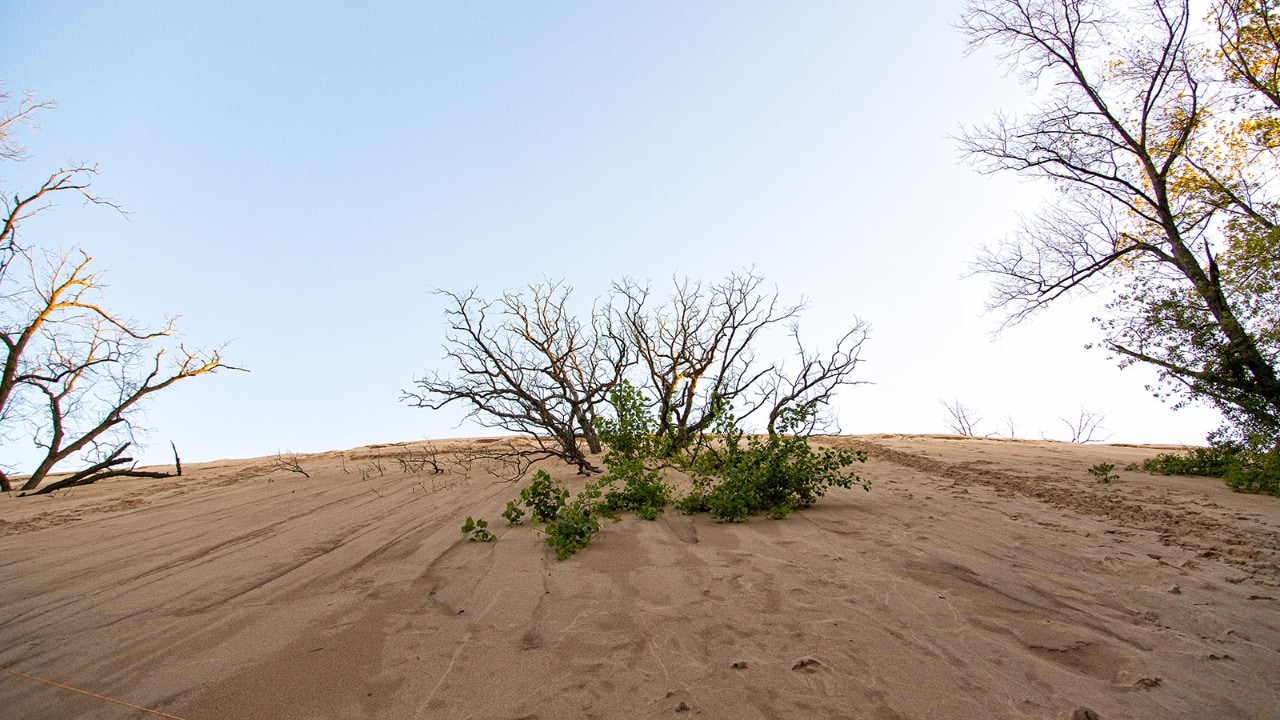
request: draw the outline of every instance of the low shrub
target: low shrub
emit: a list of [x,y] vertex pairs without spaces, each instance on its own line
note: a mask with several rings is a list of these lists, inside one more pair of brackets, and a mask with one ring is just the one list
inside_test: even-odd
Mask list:
[[492,542],[496,540],[496,536],[489,530],[487,521],[483,519],[475,520],[469,515],[461,528],[461,532],[465,534],[471,534],[469,540],[475,542]]
[[602,480],[610,485],[621,481],[622,489],[612,488],[604,494],[604,506],[612,512],[629,511],[646,520],[654,520],[672,501],[672,487],[665,482],[660,470],[647,468],[641,459],[618,459],[613,462],[605,462],[610,471]]
[[1218,445],[1206,447],[1193,447],[1184,452],[1163,453],[1147,459],[1141,463],[1141,469],[1154,474],[1219,477],[1224,477],[1229,466],[1237,461],[1241,452],[1238,447],[1230,445]]
[[1115,465],[1110,463],[1100,463],[1089,468],[1089,473],[1095,477],[1099,482],[1108,484],[1119,479],[1119,476],[1114,474]]
[[1217,477],[1224,479],[1227,485],[1238,492],[1274,495],[1280,497],[1280,445],[1268,450],[1255,450],[1232,444],[1222,443],[1205,447],[1193,447],[1182,453],[1164,453],[1148,459],[1141,464],[1141,469],[1157,474]]
[[665,453],[667,441],[655,436],[646,398],[635,387],[623,380],[610,394],[616,417],[598,421],[600,439],[610,448],[603,460],[608,472],[598,482],[590,482],[570,501],[570,492],[540,469],[529,486],[521,490],[519,500],[508,502],[503,517],[512,525],[521,522],[525,507],[560,561],[586,547],[601,530],[601,519],[627,510],[646,520],[654,520],[673,500],[673,487],[664,480],[663,469],[671,462],[692,473],[693,488],[674,504],[685,513],[708,512],[722,521],[735,522],[760,513],[779,519],[812,505],[832,487],[851,488],[855,483],[870,491],[870,482],[859,477],[850,467],[866,460],[866,452],[845,449],[812,447],[804,431],[817,407],[812,404],[784,410],[774,424],[774,431],[765,436],[746,436],[727,409],[717,417],[714,433],[700,436],[693,452]]
[[[560,510],[568,503],[569,491],[552,479],[546,471],[538,470],[535,474],[529,487],[522,489],[520,493],[520,502],[528,508],[535,523],[540,523],[544,524],[554,522],[558,517]],[[515,505],[513,500],[509,505]]]
[[600,532],[600,517],[604,514],[601,499],[602,495],[599,485],[594,483],[587,483],[586,487],[570,502],[561,508],[556,520],[547,524],[544,529],[547,544],[554,549],[558,561],[563,561],[581,549],[585,548],[594,536]]
[[722,521],[740,521],[762,512],[774,518],[784,517],[792,511],[810,507],[832,487],[851,488],[855,483],[870,491],[870,483],[849,469],[853,464],[866,461],[866,452],[832,448],[814,449],[805,435],[787,433],[805,426],[813,407],[806,406],[785,410],[776,425],[778,431],[765,436],[746,437],[728,414],[721,423],[725,443],[719,452],[704,454],[695,465],[695,481],[692,490],[677,505],[685,512],[709,512]]
[[509,526],[514,526],[520,524],[525,513],[524,509],[514,501],[508,501],[506,508],[501,516],[508,521]]
[[1266,494],[1280,497],[1280,446],[1270,452],[1245,454],[1236,462],[1228,466],[1223,476],[1226,483],[1238,492]]

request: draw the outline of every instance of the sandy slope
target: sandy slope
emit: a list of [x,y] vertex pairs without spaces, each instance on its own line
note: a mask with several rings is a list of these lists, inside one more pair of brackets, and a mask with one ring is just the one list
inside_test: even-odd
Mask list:
[[[1123,465],[1154,453],[1151,448],[902,436],[837,439],[869,449],[873,492],[839,491],[786,520],[727,525],[670,511],[651,524],[628,516],[576,557],[559,564],[529,526],[508,529],[497,516],[515,489],[480,472],[404,473],[394,459],[404,447],[368,448],[301,458],[312,479],[271,469],[268,459],[197,465],[177,482],[119,481],[48,497],[0,500],[0,666],[191,720],[226,718],[496,718],[661,717],[788,718],[1067,718],[1084,705],[1103,718],[1280,718],[1280,500],[1233,494],[1215,481],[1122,472],[1119,483],[1100,486],[1085,470],[1097,461]],[[116,718],[157,717],[24,678],[0,673],[0,718]],[[501,538],[496,544],[468,543],[457,529],[467,514],[488,516]],[[569,483],[579,483],[567,469],[550,468]]]

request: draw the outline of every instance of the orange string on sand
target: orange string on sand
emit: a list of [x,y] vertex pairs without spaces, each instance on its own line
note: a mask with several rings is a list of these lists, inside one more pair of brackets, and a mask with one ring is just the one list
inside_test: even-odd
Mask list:
[[182,718],[162,712],[150,709],[101,695],[16,671],[9,668],[0,668],[4,672],[15,676],[37,681],[56,687],[96,698],[161,717],[173,720],[183,720]]

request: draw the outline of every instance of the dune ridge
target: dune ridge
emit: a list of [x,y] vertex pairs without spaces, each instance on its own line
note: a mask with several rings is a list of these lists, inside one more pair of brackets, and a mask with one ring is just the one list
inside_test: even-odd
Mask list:
[[[492,439],[397,444],[297,456],[311,478],[275,469],[271,457],[198,464],[171,481],[114,481],[48,497],[0,499],[0,665],[189,720],[224,718],[549,718],[596,717],[1069,718],[1087,708],[1101,718],[1280,717],[1280,500],[1236,494],[1211,479],[1158,477],[1121,470],[1118,482],[1101,485],[1086,472],[1096,462],[1127,466],[1160,448],[877,434],[822,440],[867,449],[872,492],[835,490],[814,507],[781,520],[726,524],[669,510],[652,523],[627,516],[569,561],[559,563],[529,525],[508,528],[498,515],[518,487],[495,479],[482,462],[409,472],[395,462],[407,451],[436,450],[445,461]],[[0,703],[6,717],[137,718],[140,712],[14,676],[0,674]],[[458,529],[466,515],[488,517],[499,541],[470,544]],[[568,467],[544,466],[572,487],[581,482]]]

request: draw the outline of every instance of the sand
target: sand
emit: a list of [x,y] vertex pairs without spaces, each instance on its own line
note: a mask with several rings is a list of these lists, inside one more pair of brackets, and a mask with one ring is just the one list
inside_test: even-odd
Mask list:
[[[1159,448],[885,435],[831,440],[868,449],[872,491],[836,490],[814,507],[784,519],[725,524],[669,510],[653,523],[628,516],[567,562],[559,563],[529,524],[509,529],[498,515],[517,488],[488,476],[481,464],[440,474],[400,466],[396,459],[426,446],[382,446],[298,457],[311,479],[273,468],[271,458],[202,463],[173,481],[116,480],[47,497],[0,498],[0,666],[32,677],[0,673],[0,718],[158,718],[105,697],[186,720],[316,718],[1072,718],[1089,709],[1101,718],[1280,718],[1280,499],[1234,494],[1218,481],[1119,470],[1120,481],[1100,485],[1086,470],[1097,462],[1127,466]],[[466,515],[487,517],[500,540],[490,544],[468,542],[458,529]],[[478,441],[436,443],[441,459]],[[582,482],[568,467],[544,466],[573,487]]]

